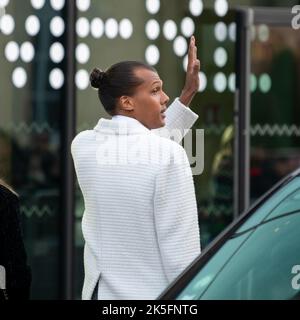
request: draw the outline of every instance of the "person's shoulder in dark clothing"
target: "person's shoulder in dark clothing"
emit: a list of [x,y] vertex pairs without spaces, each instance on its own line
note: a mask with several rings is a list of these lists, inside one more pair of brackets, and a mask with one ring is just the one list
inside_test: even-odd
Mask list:
[[0,295],[0,300],[6,299],[8,297],[9,300],[22,299],[29,299],[30,295],[31,275],[31,271],[27,263],[27,257],[23,241],[23,237],[20,219],[19,197],[6,187],[0,184],[0,266],[4,267],[5,271],[5,278],[4,276],[6,291],[1,290]]

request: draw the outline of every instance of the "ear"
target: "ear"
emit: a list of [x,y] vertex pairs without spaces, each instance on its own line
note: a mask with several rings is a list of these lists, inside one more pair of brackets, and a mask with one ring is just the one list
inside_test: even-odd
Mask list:
[[128,96],[121,96],[119,101],[120,109],[121,110],[129,112],[134,110],[134,107],[132,99]]

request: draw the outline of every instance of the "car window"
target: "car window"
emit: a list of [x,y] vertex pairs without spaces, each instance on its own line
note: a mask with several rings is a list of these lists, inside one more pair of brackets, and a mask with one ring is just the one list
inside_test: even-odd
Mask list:
[[292,272],[293,267],[300,264],[300,243],[299,239],[300,217],[300,212],[295,214],[272,220],[261,225],[254,231],[249,231],[251,234],[238,251],[223,268],[215,279],[203,294],[197,298],[207,299],[292,299],[299,293],[299,289],[293,287],[293,279],[295,275]]
[[[295,266],[300,266],[300,242],[299,238],[300,220],[300,181],[297,177],[270,198],[254,213],[250,223],[246,221],[238,230],[212,257],[201,269],[189,284],[178,294],[177,299],[291,299],[300,294],[300,280],[298,286],[294,286],[295,275],[292,271]],[[254,217],[259,214],[259,219]],[[261,212],[263,207],[265,211]]]
[[223,246],[221,251],[217,254],[213,256],[200,272],[179,295],[177,298],[179,300],[190,300],[197,299],[205,290],[216,276],[226,261],[230,259],[231,257],[241,245],[248,235],[245,235],[229,241]]
[[284,202],[287,197],[293,193],[299,188],[300,184],[300,177],[296,177],[290,182],[287,185],[280,189],[275,193],[264,203],[260,206],[257,210],[237,231],[237,233],[242,232],[258,224],[259,223],[283,202]]

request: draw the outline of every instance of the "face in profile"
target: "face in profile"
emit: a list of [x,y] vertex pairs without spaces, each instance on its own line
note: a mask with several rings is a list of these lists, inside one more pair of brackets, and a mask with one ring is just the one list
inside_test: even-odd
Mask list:
[[156,72],[142,68],[134,70],[135,76],[143,80],[143,83],[136,88],[135,92],[132,96],[128,98],[128,102],[130,105],[130,113],[128,114],[136,119],[149,129],[153,129],[163,127],[165,124],[165,113],[167,106],[168,101],[169,103],[169,98],[163,90],[163,83],[159,76]]

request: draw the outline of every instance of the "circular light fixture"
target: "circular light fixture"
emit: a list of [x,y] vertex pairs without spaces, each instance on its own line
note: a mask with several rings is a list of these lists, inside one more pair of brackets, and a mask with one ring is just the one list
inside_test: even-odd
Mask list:
[[265,93],[269,92],[271,88],[272,83],[271,80],[270,76],[267,74],[262,74],[259,79],[259,87],[262,92]]
[[24,87],[27,81],[27,75],[25,69],[21,67],[18,67],[13,71],[12,76],[12,81],[15,86],[15,87],[20,88]]
[[76,5],[79,11],[85,12],[86,11],[90,8],[90,0],[76,0]]
[[105,23],[105,31],[107,38],[112,39],[116,37],[118,33],[118,24],[115,18],[109,18]]
[[84,17],[81,17],[77,20],[76,25],[76,32],[78,36],[82,38],[87,37],[89,33],[89,29],[90,27],[88,19]]
[[214,61],[217,66],[221,68],[225,66],[227,62],[228,58],[227,53],[225,49],[221,47],[220,47],[216,49],[214,53]]
[[227,36],[227,28],[224,22],[219,22],[215,25],[214,32],[216,40],[222,42],[223,40],[224,42]]
[[182,56],[186,54],[188,46],[187,45],[186,39],[182,36],[177,36],[174,41],[173,46],[174,51],[177,56]]
[[88,87],[89,83],[89,75],[87,71],[82,69],[80,70],[78,70],[75,76],[75,81],[77,88],[81,90],[84,90]]
[[191,37],[194,33],[195,29],[195,25],[193,20],[189,17],[184,17],[181,23],[181,30],[182,34],[186,37]]
[[203,2],[200,0],[190,0],[189,5],[189,9],[192,15],[197,16],[201,15],[201,14],[203,10]]
[[0,22],[0,29],[4,35],[10,35],[14,30],[15,26],[15,22],[12,16],[8,14],[5,14],[1,17]]
[[250,84],[251,92],[254,92],[257,88],[257,79],[255,75],[253,74],[251,74],[250,80]]
[[266,25],[260,25],[258,28],[258,38],[261,42],[265,42],[268,41],[269,37],[269,27]]
[[231,92],[234,92],[236,89],[236,77],[234,73],[231,73],[228,78],[228,87]]
[[65,24],[63,19],[59,16],[56,16],[52,18],[50,22],[50,30],[53,36],[54,35],[56,37],[60,37],[64,32],[65,28]]
[[64,82],[64,75],[61,69],[55,68],[50,73],[49,78],[49,82],[52,88],[58,90],[56,89],[60,89],[63,86]]
[[124,39],[129,39],[131,36],[133,32],[133,28],[132,23],[129,19],[122,19],[119,24],[119,30],[120,36]]
[[145,30],[147,36],[150,40],[154,40],[157,39],[160,33],[160,27],[157,21],[153,19],[151,19],[146,23]]
[[19,48],[18,44],[14,41],[9,41],[11,42],[8,42],[5,48],[5,51],[4,51],[6,59],[11,62],[16,62],[19,56]]
[[147,11],[151,14],[155,14],[159,11],[160,7],[160,1],[158,0],[146,0],[146,7]]
[[76,58],[79,63],[83,64],[87,63],[90,57],[90,50],[88,46],[84,43],[80,43],[76,48],[76,53],[75,51]]
[[202,72],[199,72],[199,87],[198,91],[202,92],[206,89],[207,85],[207,78],[204,72],[200,71]]
[[156,65],[158,63],[160,56],[159,50],[155,45],[151,45],[147,47],[145,54],[145,58],[147,62],[151,65]]
[[228,29],[229,37],[231,41],[235,42],[236,40],[236,23],[232,22],[229,26]]
[[63,10],[61,9],[63,8],[65,4],[65,0],[50,0],[50,3],[53,9],[57,11]]
[[186,55],[183,60],[183,68],[185,72],[187,71],[188,61],[188,55]]
[[65,51],[64,48],[62,44],[58,42],[56,42],[52,44],[50,48],[49,53],[51,60],[55,63],[60,63],[63,59],[65,55]]
[[20,48],[20,56],[23,61],[27,63],[31,62],[33,59],[35,54],[35,50],[32,44],[32,43],[27,41],[22,44]]
[[104,25],[103,21],[99,18],[94,18],[91,22],[90,28],[92,36],[95,38],[101,38],[104,32]]
[[172,20],[168,20],[164,23],[163,28],[163,33],[166,39],[168,40],[172,40],[176,37],[177,33],[177,27],[176,23]]
[[214,78],[214,87],[216,91],[220,93],[224,91],[225,91],[227,84],[227,80],[225,75],[223,75],[225,74],[220,72],[216,74]]
[[33,8],[37,10],[41,9],[44,5],[45,4],[45,0],[31,0],[31,4]]
[[228,11],[228,2],[225,0],[215,0],[214,9],[215,9],[215,13],[220,17],[222,17],[226,15]]

